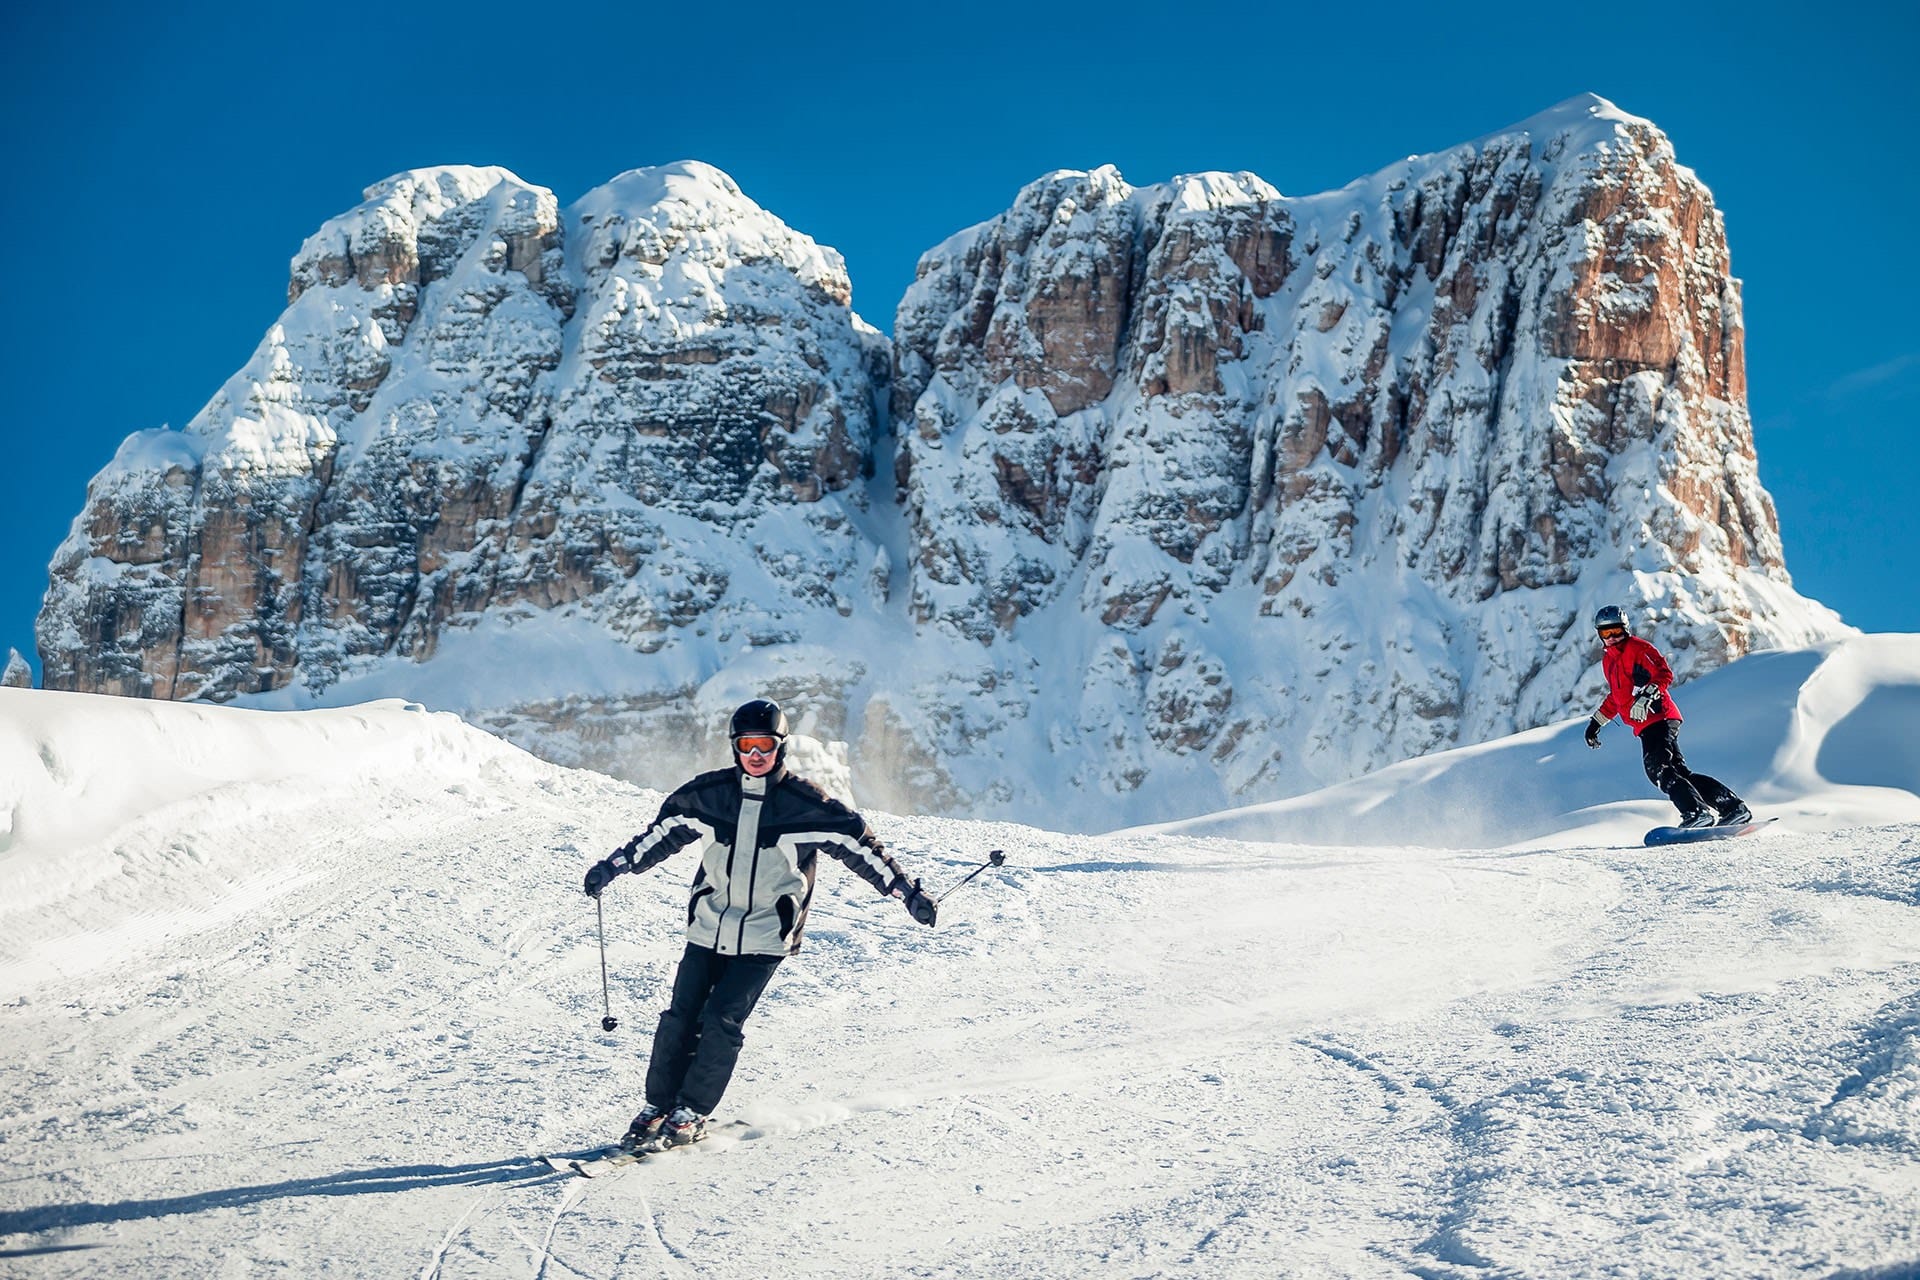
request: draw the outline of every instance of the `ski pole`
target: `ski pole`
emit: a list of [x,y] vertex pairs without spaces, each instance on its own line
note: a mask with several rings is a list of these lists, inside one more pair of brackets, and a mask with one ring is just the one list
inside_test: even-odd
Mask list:
[[604,934],[604,908],[601,898],[596,894],[596,913],[603,991],[603,1017],[601,1023],[604,1032],[613,1032],[618,1027],[618,1019],[611,1014],[606,961],[606,952]]
[[992,850],[988,856],[987,860],[950,888],[937,899],[936,903],[942,902],[949,896],[989,867],[998,867],[1004,864],[1005,860],[1004,850]]

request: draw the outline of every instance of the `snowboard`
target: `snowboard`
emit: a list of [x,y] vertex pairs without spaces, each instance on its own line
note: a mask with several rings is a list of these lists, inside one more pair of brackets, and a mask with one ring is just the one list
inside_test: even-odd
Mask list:
[[1700,828],[1660,827],[1647,832],[1644,838],[1644,845],[1649,847],[1730,839],[1756,832],[1771,824],[1777,818],[1767,818],[1736,826],[1717,826]]

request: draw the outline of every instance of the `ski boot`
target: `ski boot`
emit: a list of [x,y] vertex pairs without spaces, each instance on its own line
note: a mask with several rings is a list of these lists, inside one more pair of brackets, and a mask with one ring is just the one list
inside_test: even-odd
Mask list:
[[660,1149],[689,1145],[706,1137],[706,1118],[684,1104],[675,1107],[660,1127],[656,1142]]
[[634,1119],[620,1143],[621,1147],[630,1152],[645,1151],[657,1140],[667,1116],[667,1109],[648,1103]]
[[1705,828],[1717,825],[1718,817],[1715,811],[1711,809],[1703,809],[1695,813],[1685,816],[1677,825],[1677,829],[1688,830]]
[[1736,801],[1720,818],[1717,825],[1726,826],[1742,826],[1752,822],[1752,814],[1748,806],[1743,802]]

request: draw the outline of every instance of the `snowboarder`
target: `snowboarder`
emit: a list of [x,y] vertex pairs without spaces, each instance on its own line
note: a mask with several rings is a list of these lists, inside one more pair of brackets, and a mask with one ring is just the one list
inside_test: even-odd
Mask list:
[[860,814],[786,768],[789,719],[774,701],[759,698],[741,705],[730,718],[733,767],[701,774],[670,794],[651,826],[587,872],[583,890],[594,899],[621,873],[646,871],[690,845],[701,852],[687,907],[687,944],[676,973],[669,1007],[660,1017],[645,1078],[645,1103],[621,1144],[631,1150],[653,1150],[699,1140],[733,1073],[743,1042],[742,1028],[780,962],[800,949],[820,851],[839,859],[882,894],[900,896],[915,921],[935,925],[938,906],[884,849]]
[[1617,716],[1624,720],[1639,738],[1647,777],[1680,809],[1680,829],[1742,825],[1752,821],[1748,806],[1731,790],[1716,779],[1689,769],[1678,747],[1677,734],[1682,717],[1668,692],[1674,676],[1668,664],[1652,643],[1630,634],[1624,611],[1617,605],[1606,605],[1596,613],[1593,624],[1603,645],[1602,664],[1609,693],[1586,727],[1585,740],[1590,748],[1599,749],[1601,727]]

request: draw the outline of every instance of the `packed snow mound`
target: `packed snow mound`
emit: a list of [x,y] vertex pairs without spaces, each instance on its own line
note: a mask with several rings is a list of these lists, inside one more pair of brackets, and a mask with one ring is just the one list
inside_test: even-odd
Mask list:
[[[435,1277],[673,1273],[754,1280],[799,1269],[813,1275],[1318,1277],[1904,1275],[1920,1249],[1920,938],[1910,865],[1918,826],[1775,835],[1669,857],[1609,849],[1482,851],[1305,848],[1167,836],[1095,837],[875,813],[877,831],[911,872],[946,890],[995,847],[1010,857],[945,902],[932,931],[835,864],[822,869],[805,953],[780,967],[709,1142],[601,1181],[552,1172],[534,1153],[582,1150],[620,1132],[638,1106],[648,1035],[681,953],[689,858],[617,882],[603,900],[615,1033],[602,1035],[601,954],[581,872],[651,818],[659,794],[528,757],[450,719],[391,705],[273,714],[0,689],[0,1209],[0,1258],[36,1257],[45,1273],[138,1277],[262,1272]],[[1811,655],[1833,678],[1791,682],[1824,729],[1796,739],[1805,767],[1821,772],[1901,714],[1875,694],[1908,666],[1895,646]],[[874,1205],[940,1206],[905,1256],[898,1220]]]
[[[1729,784],[1763,817],[1778,817],[1788,830],[1810,831],[1920,821],[1920,634],[1863,635],[1801,650],[1755,654],[1674,690],[1684,721],[1680,744],[1691,768]],[[1558,847],[1637,841],[1646,828],[1673,820],[1673,809],[1647,782],[1632,732],[1616,721],[1604,731],[1598,754],[1584,747],[1584,716],[1498,740],[1421,757],[1294,799],[1139,829],[1143,833],[1225,836],[1239,839],[1345,845],[1420,845],[1439,848]]]
[[286,714],[55,692],[0,690],[0,813],[6,814],[0,850],[24,859],[55,858],[167,804],[189,801],[226,785],[298,780],[315,787],[373,777],[402,765],[466,772],[481,760],[523,753],[445,713],[427,713],[419,705],[394,699],[341,709]]
[[[113,931],[138,918],[161,933],[205,926],[195,914],[256,908],[310,872],[312,847],[300,841],[265,842],[222,837],[274,812],[354,813],[353,826],[378,821],[363,805],[383,784],[419,788],[545,767],[517,749],[448,715],[396,700],[336,710],[277,713],[47,691],[0,689],[0,939],[0,990],[53,969],[68,972],[114,962]],[[339,838],[316,830],[314,841]]]

